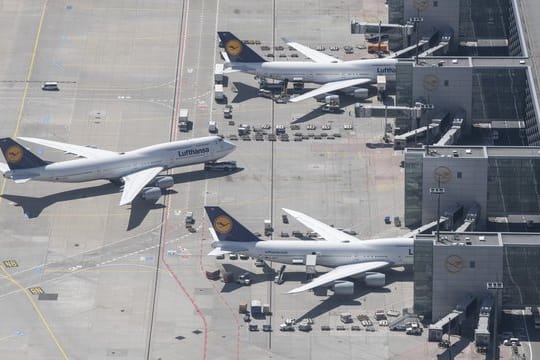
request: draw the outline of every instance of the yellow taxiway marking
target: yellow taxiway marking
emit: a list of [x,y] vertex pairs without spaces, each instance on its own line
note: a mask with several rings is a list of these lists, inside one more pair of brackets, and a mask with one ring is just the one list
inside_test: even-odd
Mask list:
[[35,301],[27,290],[8,273],[4,266],[0,266],[0,270],[3,272],[6,277],[6,279],[22,291],[38,316],[52,339],[61,353],[64,359],[68,359],[67,355],[44,316],[43,314],[37,305]]
[[[41,14],[37,31],[34,41],[34,45],[31,59],[29,67],[27,72],[24,90],[23,95],[20,102],[19,111],[16,124],[15,130],[12,137],[17,137],[20,126],[24,109],[25,102],[30,82],[29,82],[32,74],[36,56],[42,27],[48,3],[48,0],[45,0]],[[7,181],[4,177],[0,191],[0,194],[4,194]],[[0,202],[3,200],[0,196]]]
[[[48,3],[48,0],[45,0],[42,10],[36,35],[35,37],[33,51],[30,63],[26,77],[26,81],[22,97],[20,103],[16,126],[13,134],[13,138],[17,136],[21,123],[25,102],[27,96],[30,78],[32,74],[35,61],[42,27]],[[67,355],[39,308],[34,300],[28,291],[9,274],[4,266],[0,265],[0,269],[4,274],[6,279],[21,290],[25,295],[27,299],[30,303],[48,332],[54,342],[61,353],[64,359],[68,359]],[[6,179],[4,179],[0,193],[3,194],[6,186]]]

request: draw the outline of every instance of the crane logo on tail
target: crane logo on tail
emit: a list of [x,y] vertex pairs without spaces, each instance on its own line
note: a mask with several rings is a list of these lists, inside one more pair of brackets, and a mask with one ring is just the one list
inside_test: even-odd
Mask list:
[[231,40],[229,40],[225,45],[225,47],[227,54],[235,56],[240,54],[242,50],[243,45],[242,44],[239,40],[235,39]]
[[213,223],[214,229],[218,232],[222,234],[226,234],[231,232],[233,225],[232,219],[228,216],[224,215],[221,215],[216,218],[215,219]]
[[16,145],[12,145],[6,150],[4,156],[5,154],[6,160],[10,163],[16,163],[20,161],[22,159],[24,150],[20,146]]

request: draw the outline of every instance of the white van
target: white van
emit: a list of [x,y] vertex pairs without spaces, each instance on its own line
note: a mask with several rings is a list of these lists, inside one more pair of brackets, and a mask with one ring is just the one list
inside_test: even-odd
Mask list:
[[42,90],[47,91],[57,91],[59,90],[57,82],[46,82],[41,86]]

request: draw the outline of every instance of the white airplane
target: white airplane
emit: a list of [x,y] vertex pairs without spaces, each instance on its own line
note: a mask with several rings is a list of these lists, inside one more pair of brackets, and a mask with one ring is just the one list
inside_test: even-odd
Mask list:
[[204,208],[213,227],[209,229],[215,241],[211,244],[214,249],[207,255],[216,255],[231,253],[238,253],[261,259],[287,264],[305,264],[308,255],[316,255],[316,264],[334,269],[306,284],[289,291],[289,293],[296,293],[322,286],[328,286],[338,284],[348,286],[352,288],[353,284],[342,280],[351,277],[363,277],[367,285],[375,286],[385,286],[385,274],[374,272],[374,270],[413,264],[413,238],[393,238],[366,240],[363,241],[299,212],[287,209],[283,210],[307,227],[318,233],[325,240],[272,240],[264,241],[256,236],[219,207],[209,206]]
[[123,183],[123,190],[120,205],[130,204],[140,192],[142,198],[148,200],[157,200],[162,194],[162,190],[174,186],[174,179],[170,176],[158,176],[159,173],[171,168],[214,161],[224,157],[235,149],[235,145],[217,136],[209,136],[200,138],[172,142],[154,145],[126,152],[116,152],[47,140],[25,137],[18,138],[29,142],[60,150],[84,158],[52,163],[42,160],[28,149],[9,138],[0,138],[0,146],[7,163],[0,162],[0,170],[4,177],[12,180],[17,183],[23,183],[32,180],[55,182],[83,182],[104,179],[116,183]]
[[240,71],[255,75],[260,78],[267,78],[292,82],[302,82],[323,84],[321,87],[290,99],[289,102],[297,102],[320,95],[339,90],[345,91],[350,90],[354,91],[354,86],[376,83],[378,74],[387,76],[387,80],[395,80],[397,59],[390,58],[382,59],[365,59],[349,61],[343,61],[300,44],[286,41],[287,45],[294,48],[314,61],[312,62],[284,61],[267,62],[259,55],[230,32],[217,32],[227,56],[225,58],[229,65],[228,72]]

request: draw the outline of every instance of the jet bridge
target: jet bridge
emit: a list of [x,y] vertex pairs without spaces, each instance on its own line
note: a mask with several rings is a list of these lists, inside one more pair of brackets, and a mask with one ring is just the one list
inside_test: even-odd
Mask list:
[[[393,53],[394,58],[400,58],[411,57],[415,55],[416,53],[417,43],[412,45],[404,48]],[[418,47],[419,53],[421,50],[423,54],[428,48],[429,42],[430,41],[423,39],[418,42]]]
[[482,347],[487,348],[490,343],[491,335],[489,330],[489,326],[493,305],[494,307],[494,300],[491,296],[487,296],[482,302],[479,315],[477,327],[475,330],[475,345],[480,348]]
[[400,135],[395,136],[394,141],[394,149],[398,150],[403,149],[414,142],[419,138],[427,137],[434,138],[439,135],[440,129],[439,130],[440,123],[435,122],[425,126],[421,127]]
[[[419,234],[424,233],[428,231],[437,227],[437,222],[436,220],[432,222],[422,226],[410,232],[403,236],[405,237],[413,237]],[[439,220],[439,226],[449,220],[447,217],[441,216]]]
[[457,228],[455,232],[459,233],[467,231],[475,231],[476,225],[477,224],[480,212],[480,205],[476,203],[474,203],[469,209],[467,212],[464,223],[458,228]]
[[437,55],[447,55],[449,49],[449,45],[454,33],[452,29],[449,28],[445,30],[438,32],[437,36],[441,35],[437,45],[431,46],[430,48],[418,55],[418,57],[425,57]]
[[461,117],[457,118],[454,118],[453,123],[452,121],[452,126],[440,139],[435,145],[435,146],[439,146],[452,145],[456,143],[459,138],[461,134],[461,130],[464,122],[464,119]]
[[428,329],[428,341],[442,341],[443,334],[448,333],[457,332],[458,326],[462,324],[466,318],[471,309],[472,309],[476,299],[473,295],[467,295],[456,307],[456,308],[435,323],[430,325]]

